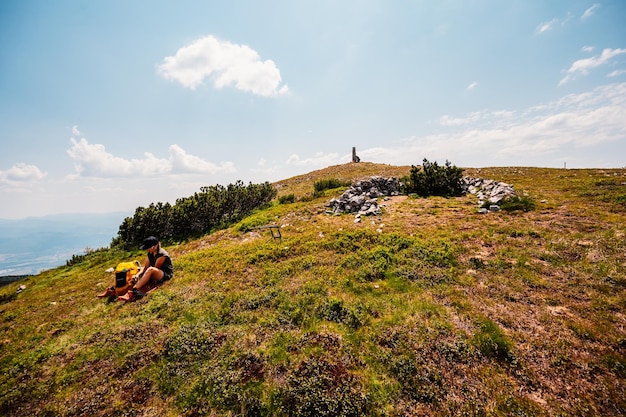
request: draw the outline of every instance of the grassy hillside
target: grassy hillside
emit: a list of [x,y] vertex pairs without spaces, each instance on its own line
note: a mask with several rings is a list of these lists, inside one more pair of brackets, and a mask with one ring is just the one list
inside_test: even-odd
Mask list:
[[[13,416],[611,416],[626,415],[626,170],[572,170],[528,168],[466,169],[466,174],[512,183],[537,203],[531,212],[478,214],[476,197],[418,199],[401,195],[382,202],[384,214],[355,223],[352,215],[328,216],[324,204],[344,190],[328,190],[323,198],[311,198],[314,182],[322,178],[353,179],[374,175],[404,176],[411,168],[362,163],[331,167],[277,183],[279,196],[294,193],[299,203],[273,205],[228,229],[167,249],[174,256],[175,278],[137,303],[122,304],[94,298],[112,279],[104,270],[120,261],[143,257],[143,253],[96,252],[81,264],[60,268],[0,288],[0,415]],[[263,224],[279,224],[283,239],[275,241],[268,230],[241,231]],[[27,287],[17,295],[18,285]]]

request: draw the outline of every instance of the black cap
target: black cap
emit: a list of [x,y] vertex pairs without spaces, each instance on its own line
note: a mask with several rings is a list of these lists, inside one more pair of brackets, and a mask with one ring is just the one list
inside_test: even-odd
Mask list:
[[159,242],[157,238],[153,236],[150,236],[144,239],[140,249],[144,249],[144,250],[154,246],[155,244],[156,246]]

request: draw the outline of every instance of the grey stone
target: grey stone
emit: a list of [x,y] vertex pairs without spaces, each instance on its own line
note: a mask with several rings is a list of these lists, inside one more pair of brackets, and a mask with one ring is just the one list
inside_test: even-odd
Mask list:
[[401,184],[397,178],[386,178],[374,176],[368,179],[357,181],[338,198],[333,198],[327,203],[328,211],[335,214],[348,213],[359,213],[365,215],[378,215],[383,214],[378,205],[378,197],[386,197],[400,194]]

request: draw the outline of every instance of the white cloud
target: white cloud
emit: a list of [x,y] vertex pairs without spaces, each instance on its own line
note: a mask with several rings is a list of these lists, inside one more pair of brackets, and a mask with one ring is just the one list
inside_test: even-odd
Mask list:
[[[540,34],[548,32],[554,30],[558,25],[565,26],[569,21],[573,19],[573,15],[570,11],[565,17],[561,18],[554,18],[548,21],[540,23],[536,28],[536,32]],[[587,9],[585,11],[581,16],[580,19],[584,21],[593,15],[600,6],[601,5],[596,3]]]
[[536,31],[540,34],[548,32],[554,30],[558,26],[564,27],[567,24],[572,20],[573,16],[571,12],[568,12],[565,17],[559,18],[554,18],[549,21],[541,23],[536,27]]
[[75,167],[78,175],[93,177],[114,177],[143,176],[167,173],[170,169],[168,160],[163,159],[159,159],[150,153],[145,153],[143,159],[126,159],[115,156],[107,152],[104,145],[100,144],[89,144],[87,140],[83,138],[78,141],[71,137],[72,147],[67,150],[67,154],[75,161]]
[[169,159],[171,166],[171,170],[177,173],[199,173],[214,174],[218,172],[236,172],[233,162],[224,162],[219,165],[214,164],[196,156],[188,154],[179,145],[171,145],[169,149]]
[[319,152],[314,156],[309,158],[301,159],[299,155],[293,154],[285,161],[287,165],[301,166],[314,167],[324,167],[338,164],[342,162],[347,162],[348,156],[340,157],[338,153],[332,153],[326,154]]
[[158,158],[147,151],[142,159],[127,159],[115,156],[105,150],[104,144],[89,144],[87,140],[83,138],[78,141],[71,137],[72,147],[66,151],[70,157],[75,161],[76,175],[86,177],[146,177],[166,174],[193,173],[214,174],[220,172],[235,172],[234,165],[230,162],[224,162],[219,165],[214,164],[196,156],[187,153],[177,145],[170,145],[168,158]]
[[281,82],[281,73],[272,60],[262,61],[258,53],[246,45],[239,45],[218,39],[213,36],[206,36],[195,41],[189,45],[179,49],[174,56],[165,57],[163,63],[158,66],[158,73],[166,79],[177,81],[185,87],[194,90],[203,83],[206,78],[210,78],[216,88],[221,88],[231,85],[240,90],[267,97],[289,93],[287,85],[280,86]]
[[608,76],[606,77],[616,77],[621,75],[626,74],[626,70],[622,70],[624,69],[620,70],[615,70],[606,75]]
[[6,170],[0,170],[0,184],[14,186],[18,186],[38,181],[44,178],[48,173],[43,172],[36,166],[23,163],[18,163]]
[[472,122],[479,120],[482,116],[481,112],[472,112],[465,117],[459,118],[452,117],[448,115],[444,115],[440,117],[439,123],[444,126],[455,126],[466,125]]
[[72,135],[75,136],[80,136],[80,131],[78,130],[78,126],[76,125],[75,124],[72,128]]
[[555,25],[559,23],[560,19],[554,18],[548,22],[544,22],[538,25],[536,29],[538,33],[542,33],[547,32],[553,29]]
[[468,85],[466,89],[468,90],[472,90],[478,86],[478,83],[476,81],[472,82],[472,83]]
[[581,17],[581,20],[585,20],[592,16],[595,12],[600,6],[600,4],[596,3],[597,4],[593,4],[592,6],[585,10]]
[[582,52],[591,53],[596,49],[592,46],[583,46],[581,49]]
[[[474,166],[511,165],[545,166],[547,161],[555,161],[567,154],[587,155],[590,149],[608,143],[618,143],[626,138],[626,83],[601,86],[587,93],[567,95],[558,100],[529,108],[519,112],[506,111],[474,112],[465,117],[454,118],[446,115],[447,119],[459,122],[444,124],[450,129],[443,133],[405,138],[397,142],[397,146],[365,149],[358,153],[366,161],[405,165],[420,163],[423,158],[442,161],[448,159],[461,166],[463,158]],[[620,155],[611,155],[614,161],[622,164]]]
[[[259,175],[258,174],[273,176],[274,176],[281,173],[281,169],[282,167],[278,165],[269,166],[263,165],[264,166],[252,167],[249,170],[249,172]],[[266,177],[265,180],[269,180]],[[279,179],[283,179],[285,178],[281,178]]]
[[626,48],[618,49],[605,48],[599,56],[595,56],[575,61],[566,72],[566,76],[559,81],[559,86],[575,79],[577,74],[587,75],[591,70],[607,63],[613,58],[622,54],[626,54]]
[[487,111],[478,111],[470,113],[464,117],[453,117],[449,115],[444,115],[440,117],[439,124],[443,126],[460,126],[467,125],[481,121],[492,124],[498,121],[506,121],[511,119],[515,114],[514,112],[502,110],[489,112]]

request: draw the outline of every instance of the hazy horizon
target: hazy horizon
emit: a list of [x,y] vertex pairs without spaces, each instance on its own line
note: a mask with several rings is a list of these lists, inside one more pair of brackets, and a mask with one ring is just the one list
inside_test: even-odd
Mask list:
[[112,239],[116,236],[120,225],[128,213],[114,212],[98,214],[93,213],[54,215],[21,219],[0,219],[0,276],[37,274],[42,271],[64,265],[74,255],[79,255],[85,253],[85,249],[97,249],[110,246]]

